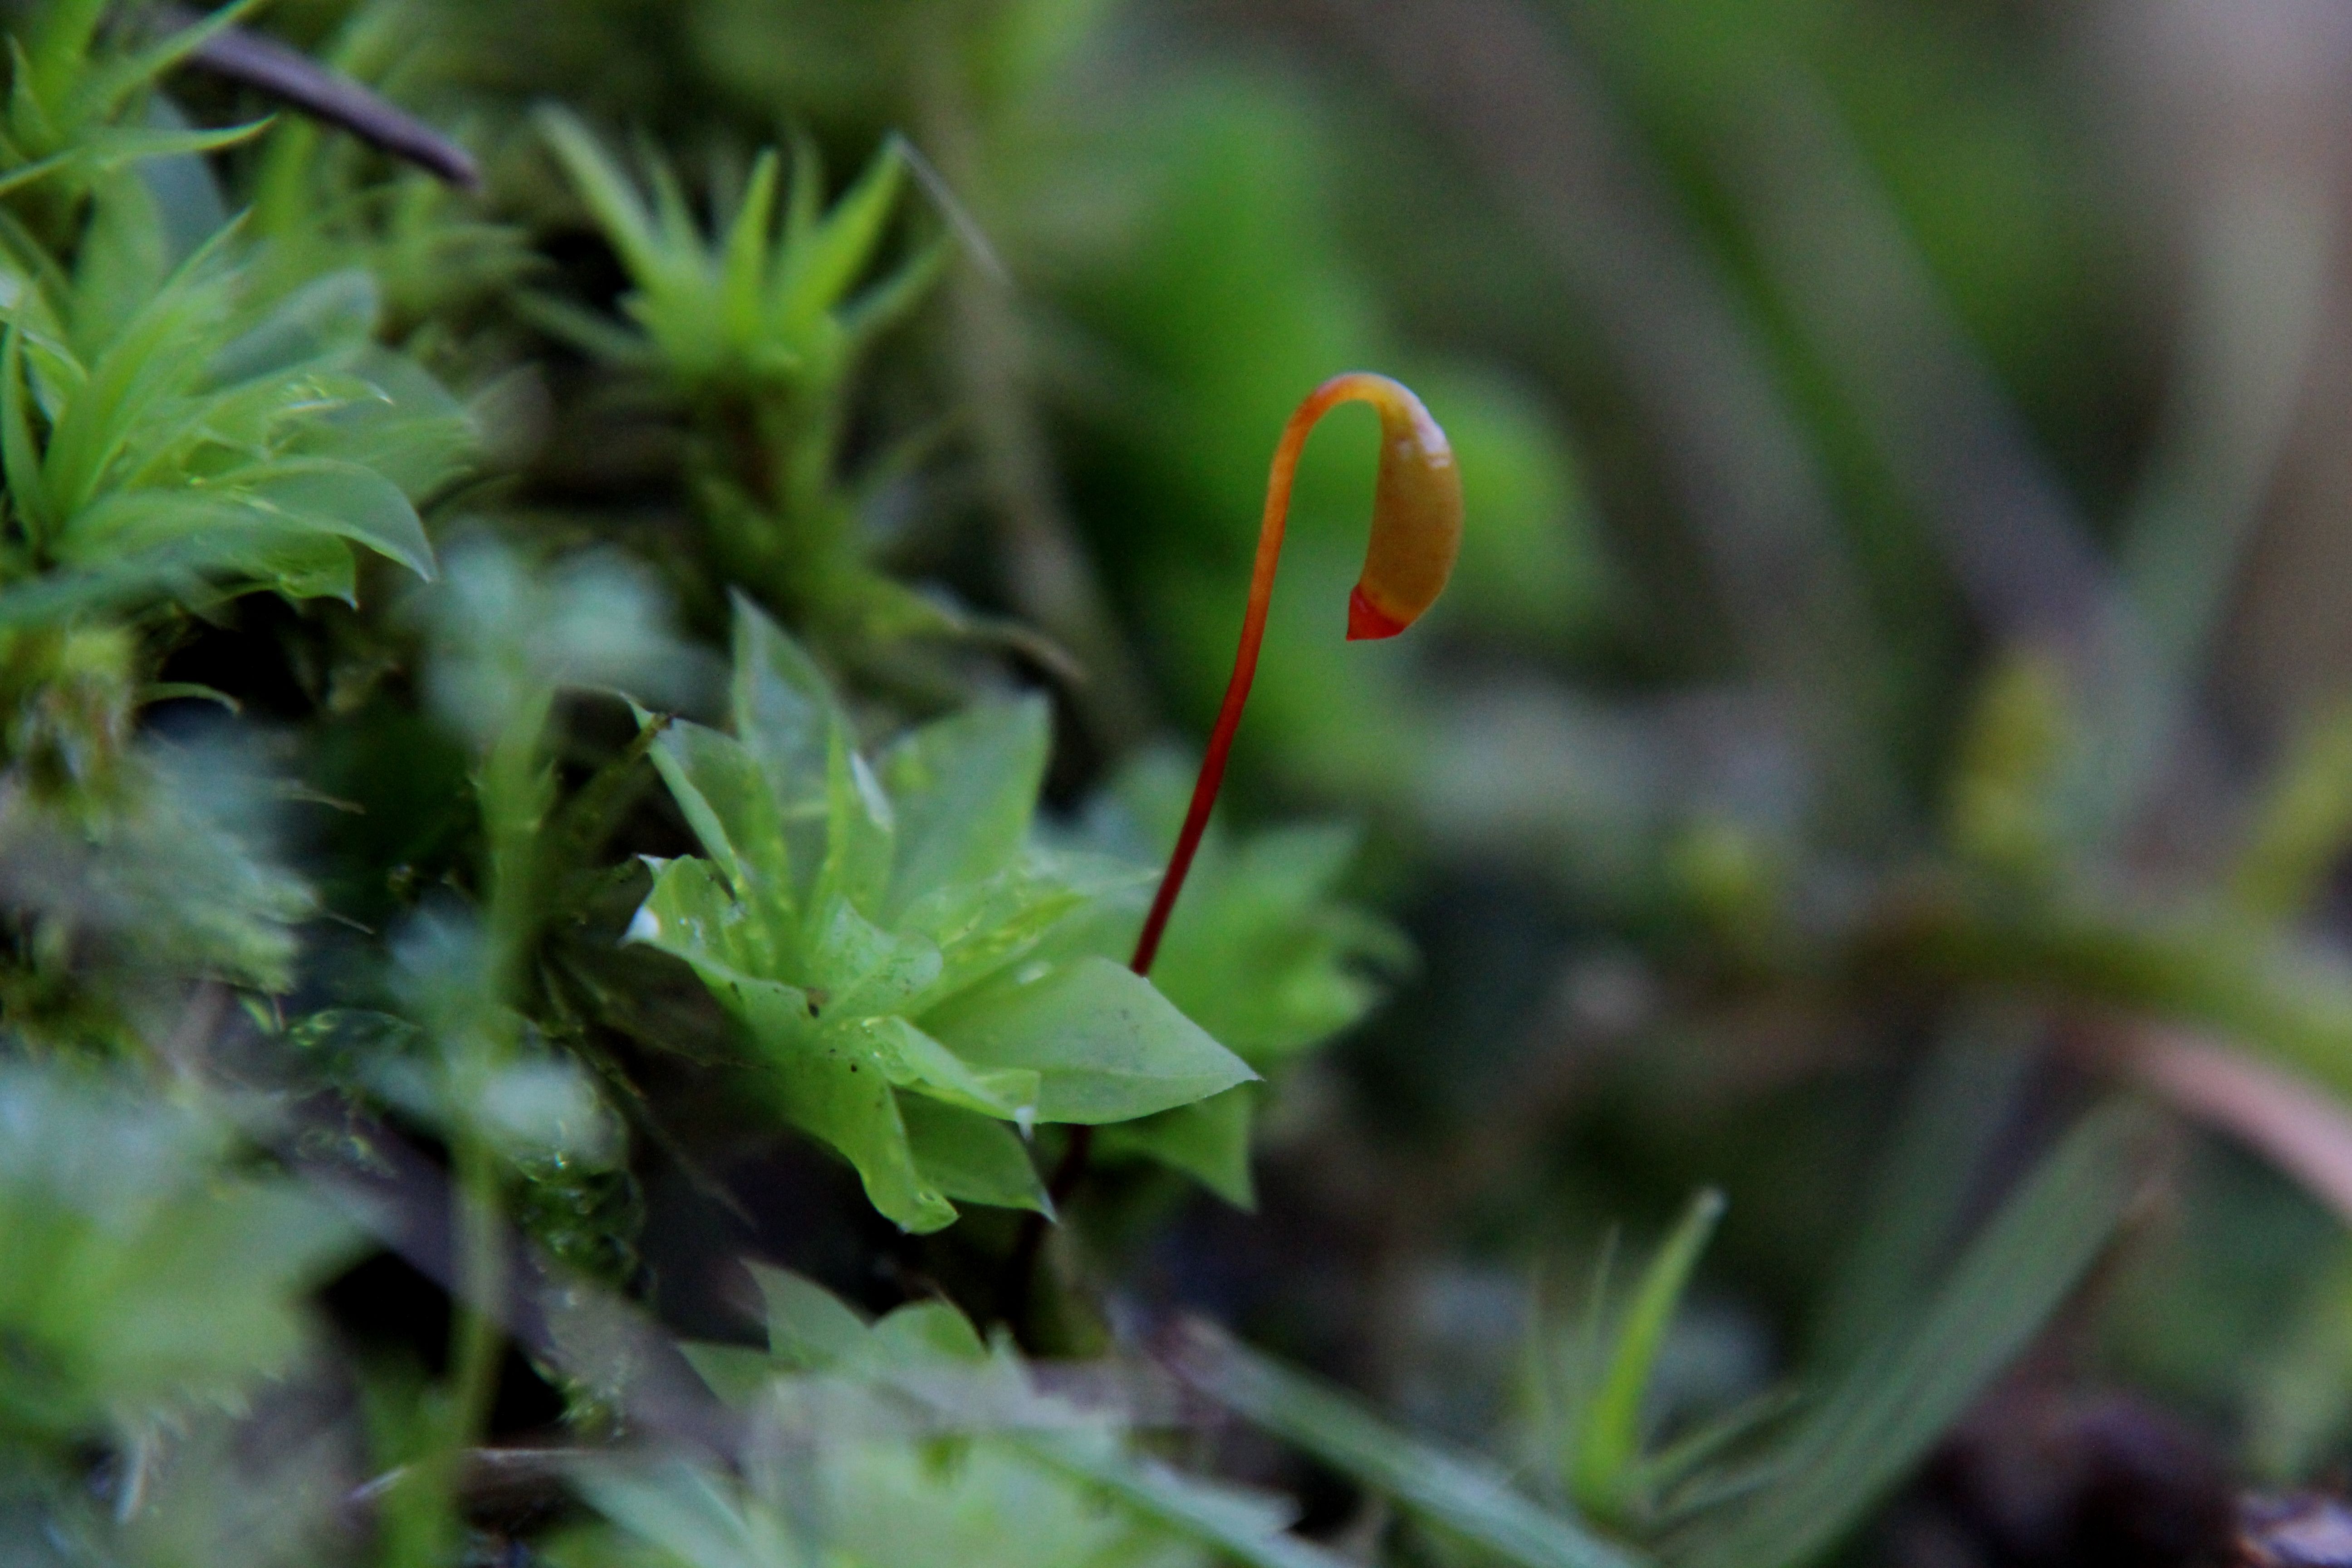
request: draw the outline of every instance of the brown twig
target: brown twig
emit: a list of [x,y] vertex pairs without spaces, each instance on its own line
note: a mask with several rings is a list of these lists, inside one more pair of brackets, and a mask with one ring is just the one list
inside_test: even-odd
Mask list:
[[[464,147],[352,80],[323,68],[304,54],[261,35],[230,26],[205,40],[190,55],[187,64],[278,100],[308,116],[340,128],[390,154],[417,165],[454,186],[473,191],[482,184],[478,164]],[[202,19],[184,6],[160,7],[158,16],[168,30],[184,30]]]
[[2134,1031],[2125,1049],[2125,1064],[2131,1074],[2187,1116],[2243,1142],[2347,1223],[2352,1223],[2352,1112],[2336,1095],[2289,1070],[2241,1051],[2180,1034],[2150,1028]]

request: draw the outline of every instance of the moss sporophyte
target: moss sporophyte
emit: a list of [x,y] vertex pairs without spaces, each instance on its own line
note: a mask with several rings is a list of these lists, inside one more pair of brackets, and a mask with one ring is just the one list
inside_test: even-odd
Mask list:
[[[1273,457],[1239,648],[1180,833],[1129,963],[1135,974],[1148,976],[1209,821],[1255,673],[1285,535],[1297,463],[1309,434],[1325,415],[1345,402],[1367,402],[1380,416],[1381,442],[1368,557],[1349,601],[1347,637],[1350,641],[1389,638],[1405,630],[1435,601],[1448,581],[1458,555],[1464,511],[1460,477],[1448,439],[1414,393],[1391,377],[1361,372],[1339,374],[1319,384],[1300,403],[1286,424]],[[1076,1126],[1048,1189],[1053,1202],[1063,1202],[1083,1178],[1093,1148],[1092,1128]],[[1013,1258],[1013,1289],[1024,1289],[1042,1236],[1042,1218],[1033,1217]]]
[[1366,564],[1349,599],[1348,639],[1382,639],[1402,633],[1434,602],[1449,579],[1458,553],[1464,510],[1459,474],[1447,437],[1412,391],[1389,377],[1369,373],[1347,373],[1325,381],[1303,400],[1286,425],[1273,459],[1239,648],[1181,830],[1129,963],[1135,973],[1147,975],[1211,814],[1255,672],[1286,529],[1297,466],[1309,433],[1326,414],[1346,401],[1368,402],[1379,414],[1382,438]]

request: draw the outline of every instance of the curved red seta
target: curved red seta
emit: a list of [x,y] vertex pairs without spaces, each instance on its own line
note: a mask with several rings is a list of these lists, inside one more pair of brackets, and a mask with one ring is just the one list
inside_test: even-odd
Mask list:
[[1415,395],[1391,377],[1353,372],[1328,379],[1307,396],[1286,423],[1273,459],[1240,647],[1183,825],[1129,963],[1136,973],[1148,974],[1211,814],[1256,668],[1297,465],[1307,434],[1327,412],[1347,401],[1369,402],[1381,418],[1381,448],[1371,536],[1363,573],[1349,597],[1346,637],[1351,641],[1390,638],[1405,630],[1442,592],[1458,552],[1463,510],[1459,479],[1448,441]]

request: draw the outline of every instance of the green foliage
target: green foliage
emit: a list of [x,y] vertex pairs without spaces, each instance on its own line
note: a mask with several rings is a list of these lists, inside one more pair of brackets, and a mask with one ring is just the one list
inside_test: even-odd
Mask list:
[[1723,1209],[1722,1194],[1708,1190],[1696,1195],[1675,1228],[1662,1241],[1626,1301],[1612,1304],[1605,1273],[1595,1280],[1582,1331],[1563,1350],[1559,1364],[1539,1364],[1533,1374],[1544,1387],[1542,1404],[1559,1431],[1549,1434],[1567,1490],[1585,1513],[1612,1521],[1638,1521],[1660,1513],[1665,1490],[1684,1479],[1689,1462],[1673,1455],[1665,1464],[1644,1457],[1643,1403],[1668,1328]]
[[2231,879],[2231,902],[2256,918],[2294,919],[2311,907],[2328,866],[2352,836],[2352,714],[2335,708],[2318,714],[2284,758],[2253,820]]
[[279,993],[291,985],[299,946],[293,928],[317,912],[309,887],[268,854],[276,834],[268,784],[231,743],[217,739],[179,746],[150,742],[108,759],[103,779],[83,779],[51,800],[22,795],[0,805],[0,868],[5,866],[10,962],[0,967],[0,994],[16,1031],[37,1043],[131,1052],[180,1004],[176,988],[193,977]]
[[473,443],[469,419],[418,366],[373,344],[377,287],[366,271],[330,272],[292,289],[271,287],[255,247],[235,226],[191,232],[134,160],[173,156],[176,174],[217,203],[207,175],[185,155],[222,139],[121,128],[158,75],[231,19],[236,8],[154,45],[118,55],[93,44],[97,7],[50,6],[17,56],[8,114],[20,218],[0,226],[0,269],[8,300],[0,349],[0,474],[6,479],[8,531],[0,545],[0,679],[9,700],[5,758],[26,792],[11,794],[5,817],[15,961],[0,979],[16,1026],[47,1038],[125,1045],[160,989],[191,975],[279,991],[292,984],[293,923],[314,907],[302,884],[256,857],[264,826],[221,755],[187,767],[130,734],[176,607],[219,616],[236,596],[268,590],[289,599],[356,597],[355,545],[429,576],[435,557],[415,506],[449,484]]
[[1115,1563],[1180,1568],[1220,1559],[1256,1568],[1329,1568],[1334,1560],[1286,1532],[1284,1510],[1265,1500],[1188,1476],[1134,1450],[1116,1415],[1097,1414],[1038,1390],[1009,1346],[986,1346],[961,1314],[944,1303],[911,1303],[872,1323],[801,1277],[754,1268],[767,1307],[770,1349],[765,1355],[732,1347],[698,1347],[691,1352],[709,1379],[753,1418],[742,1484],[680,1461],[650,1467],[600,1460],[582,1473],[583,1492],[598,1510],[655,1552],[638,1557],[604,1531],[580,1534],[556,1547],[555,1560],[566,1568],[656,1562],[689,1568],[753,1568],[815,1553],[870,1568],[917,1568],[950,1562],[982,1567]]
[[[1241,835],[1213,818],[1153,966],[1153,983],[1204,1027],[1260,1071],[1271,1071],[1360,1021],[1380,999],[1379,975],[1402,969],[1411,950],[1395,928],[1339,900],[1339,887],[1360,847],[1360,833],[1341,825],[1301,826]],[[1192,770],[1165,752],[1131,763],[1089,809],[1077,842],[1108,854],[1148,864],[1162,860],[1174,841],[1192,792]],[[1086,938],[1108,956],[1130,949],[1149,900],[1139,887],[1122,907],[1087,922]]]
[[131,1083],[18,1066],[0,1067],[0,1447],[26,1458],[62,1458],[73,1443],[131,1431],[176,1413],[236,1400],[263,1377],[288,1369],[310,1339],[298,1297],[356,1252],[353,1228],[294,1182],[236,1173],[229,1134],[205,1113],[139,1095]]
[[944,253],[934,247],[863,289],[897,207],[904,163],[887,147],[831,209],[823,208],[823,169],[805,143],[796,156],[789,194],[781,199],[782,161],[773,148],[760,153],[739,189],[722,194],[713,234],[706,239],[675,173],[657,157],[647,159],[653,194],[649,202],[574,117],[548,110],[539,124],[635,286],[622,302],[635,333],[559,300],[540,300],[535,312],[549,328],[601,358],[652,374],[688,405],[695,435],[688,472],[724,573],[810,623],[821,635],[854,647],[878,638],[959,629],[959,620],[866,566],[858,546],[855,499],[835,472],[848,412],[847,384],[866,350],[919,301],[938,274]]
[[2247,1446],[2250,1468],[2260,1477],[2284,1486],[2310,1472],[2320,1457],[2352,1421],[2352,1271],[2339,1255],[2306,1292],[2285,1332],[2272,1351],[2247,1366],[2249,1430]]
[[[1243,837],[1212,822],[1153,965],[1153,985],[1262,1076],[1276,1077],[1286,1065],[1360,1021],[1379,1000],[1378,974],[1402,970],[1411,954],[1400,932],[1337,899],[1339,885],[1357,851],[1358,834],[1338,826],[1290,827]],[[1099,1145],[1106,1153],[1148,1155],[1191,1174],[1232,1203],[1251,1205],[1250,1135],[1259,1089],[1246,1086],[1106,1131]],[[1190,795],[1191,774],[1164,753],[1132,763],[1088,811],[1079,841],[1103,852],[1145,862],[1161,858],[1173,843]],[[1148,903],[1148,889],[1106,896],[1099,913],[1077,919],[1057,943],[1118,958],[1130,951]]]
[[1696,1568],[1785,1568],[1819,1560],[1859,1525],[1889,1488],[1923,1459],[1938,1438],[2041,1328],[2110,1239],[2139,1183],[2148,1130],[2145,1117],[2133,1106],[2110,1106],[2091,1114],[2052,1151],[1957,1260],[1941,1284],[1903,1327],[1886,1336],[1826,1389],[1765,1462],[1770,1484],[1706,1527],[1681,1555]]
[[557,110],[541,115],[541,128],[635,285],[623,309],[644,332],[639,342],[557,309],[551,319],[570,327],[585,347],[669,375],[689,397],[714,398],[746,390],[790,389],[828,395],[871,338],[919,298],[935,267],[922,262],[852,298],[852,290],[867,271],[897,203],[904,166],[895,153],[886,151],[831,211],[821,211],[823,174],[812,151],[803,147],[780,214],[781,159],[773,148],[761,153],[706,241],[674,172],[656,159],[649,163],[654,195],[649,205],[576,119]]
[[53,310],[37,292],[15,311],[0,361],[0,447],[20,544],[13,585],[0,589],[0,624],[38,626],[97,608],[137,607],[159,596],[193,604],[265,588],[293,598],[354,595],[353,542],[429,576],[433,554],[412,501],[447,482],[468,439],[465,420],[446,395],[412,365],[370,346],[375,289],[365,273],[333,274],[267,305],[245,299],[226,234],[145,290],[125,291],[122,279],[87,267]]
[[[1704,1194],[1660,1248],[1619,1321],[1590,1334],[1581,1360],[1599,1366],[1597,1384],[1570,1402],[1554,1426],[1567,1447],[1553,1453],[1580,1502],[1658,1535],[1664,1562],[1698,1568],[1754,1562],[1786,1568],[1823,1560],[2022,1348],[2113,1235],[2143,1169],[2147,1121],[2134,1107],[2112,1106],[2093,1113],[2042,1161],[1934,1289],[1860,1359],[1831,1380],[1787,1428],[1757,1442],[1769,1405],[1738,1411],[1651,1456],[1640,1452],[1640,1407],[1670,1312],[1717,1214]],[[1395,1431],[1339,1394],[1213,1334],[1195,1336],[1181,1363],[1188,1379],[1232,1409],[1386,1495],[1440,1531],[1528,1568],[1591,1568],[1635,1561],[1573,1519],[1547,1511],[1484,1465]]]
[[1033,844],[1029,828],[1045,760],[1045,710],[1035,702],[982,704],[908,732],[868,765],[835,696],[807,654],[749,603],[737,603],[731,736],[680,721],[656,742],[654,760],[708,856],[663,861],[629,935],[688,963],[744,1030],[761,1091],[782,1117],[824,1140],[856,1164],[874,1205],[908,1230],[936,1230],[956,1217],[951,1199],[1044,1209],[1046,1195],[1014,1131],[1044,1122],[1114,1123],[1197,1102],[1256,1075],[1143,981],[1102,958],[1036,956],[1055,929],[1134,875],[1114,864]]
[[1213,1398],[1382,1494],[1453,1537],[1500,1560],[1534,1568],[1630,1568],[1643,1561],[1567,1516],[1552,1512],[1515,1490],[1496,1468],[1391,1427],[1340,1394],[1237,1344],[1214,1336],[1197,1341],[1187,1357],[1186,1374]]
[[[438,370],[478,376],[504,369],[499,304],[541,264],[522,226],[492,216],[435,177],[412,168],[386,177],[369,149],[304,119],[282,116],[259,141],[246,224],[263,247],[260,260],[273,289],[289,289],[326,274],[357,268],[368,272],[382,297],[378,335]],[[321,65],[393,93],[433,74],[425,64],[436,44],[411,7],[392,0],[355,6],[319,51]]]
[[334,273],[282,296],[260,291],[249,250],[233,229],[218,232],[174,265],[163,212],[139,177],[117,174],[91,184],[88,236],[66,266],[18,226],[5,246],[13,301],[0,351],[0,456],[12,531],[0,553],[0,631],[11,705],[7,757],[30,793],[11,797],[5,828],[16,961],[0,980],[17,1027],[54,1039],[125,1043],[160,982],[197,975],[276,991],[291,984],[295,944],[287,928],[314,907],[302,884],[256,857],[264,825],[221,754],[189,766],[129,735],[152,656],[122,621],[164,619],[173,604],[216,614],[234,596],[270,589],[289,599],[355,595],[354,543],[429,575],[434,555],[413,501],[446,485],[472,438],[456,403],[415,365],[372,345],[375,289],[366,273]]
[[11,37],[11,70],[5,128],[0,134],[0,195],[48,180],[52,188],[39,192],[51,213],[61,210],[96,181],[142,159],[213,150],[243,139],[258,127],[205,132],[131,123],[156,79],[259,2],[252,0],[224,5],[201,22],[129,48],[101,36],[107,7],[92,0],[69,0],[44,7],[34,27]]

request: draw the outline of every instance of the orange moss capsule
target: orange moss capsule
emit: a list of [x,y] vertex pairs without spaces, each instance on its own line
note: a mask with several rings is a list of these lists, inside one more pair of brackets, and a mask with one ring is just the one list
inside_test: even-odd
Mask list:
[[1364,569],[1350,596],[1348,636],[1350,640],[1391,637],[1405,629],[1438,597],[1449,578],[1459,552],[1464,507],[1459,474],[1447,438],[1414,394],[1388,377],[1361,374],[1343,377],[1327,385],[1347,384],[1340,395],[1372,403],[1380,415],[1382,442],[1376,486],[1371,535]]
[[1444,435],[1415,395],[1389,376],[1351,372],[1329,379],[1308,395],[1286,423],[1273,459],[1240,647],[1181,831],[1130,962],[1136,973],[1148,973],[1214,802],[1257,664],[1298,460],[1307,436],[1323,416],[1343,402],[1370,403],[1381,419],[1381,441],[1371,535],[1363,570],[1349,601],[1347,636],[1351,640],[1391,637],[1405,629],[1433,604],[1446,584],[1458,553],[1464,510],[1458,469]]

